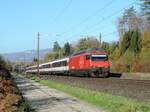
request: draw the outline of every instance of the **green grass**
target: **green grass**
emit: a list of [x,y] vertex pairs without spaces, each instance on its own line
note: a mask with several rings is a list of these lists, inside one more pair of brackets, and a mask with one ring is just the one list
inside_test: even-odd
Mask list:
[[146,103],[148,104],[142,102],[138,102],[134,100],[129,99],[121,96],[115,96],[108,94],[96,91],[93,91],[81,88],[69,86],[69,85],[59,83],[52,81],[45,80],[41,80],[40,83],[47,86],[51,88],[54,88],[62,91],[76,97],[80,99],[88,102],[102,108],[111,112],[150,112],[150,104]]
[[33,110],[32,110],[30,106],[31,104],[26,100],[24,101],[23,101],[19,107],[18,106],[17,112],[31,112],[31,109],[32,111],[33,112]]
[[[139,102],[139,101],[134,100],[121,96],[116,96],[109,94],[96,91],[94,91],[86,89],[75,87],[64,84],[59,83],[54,81],[48,80],[40,80],[39,78],[32,76],[30,76],[31,79],[33,79],[38,82],[51,88],[53,88],[62,91],[80,99],[85,101],[89,103],[97,106],[103,109],[108,111],[109,112],[150,112],[150,103]],[[27,77],[29,78],[29,76]]]

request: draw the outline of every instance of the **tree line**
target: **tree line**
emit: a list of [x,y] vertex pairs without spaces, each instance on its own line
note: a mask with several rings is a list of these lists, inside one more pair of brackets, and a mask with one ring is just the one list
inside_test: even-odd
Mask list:
[[11,62],[4,59],[2,55],[0,55],[0,69],[5,69],[12,70],[12,63]]
[[114,42],[102,42],[95,37],[93,36],[87,36],[83,37],[75,44],[71,44],[68,42],[65,43],[63,47],[60,46],[58,42],[54,42],[53,48],[53,52],[46,54],[44,60],[45,62],[48,61],[57,59],[69,56],[70,55],[74,52],[90,48],[101,48],[108,52],[109,54],[112,70],[118,72],[150,72],[150,58],[149,60],[150,54],[150,0],[140,0],[140,4],[141,10],[138,12],[133,6],[127,9],[125,9],[121,17],[118,18],[117,23],[117,29],[119,37],[119,40]]

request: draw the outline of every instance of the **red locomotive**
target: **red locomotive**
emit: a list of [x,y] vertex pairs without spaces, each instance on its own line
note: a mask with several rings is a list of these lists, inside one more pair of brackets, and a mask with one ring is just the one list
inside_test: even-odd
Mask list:
[[[110,65],[108,59],[108,54],[104,51],[100,49],[96,49],[90,49],[82,51],[75,53],[71,56],[69,58],[65,58],[49,62],[45,63],[39,65],[40,69],[39,68],[40,73],[54,74],[58,74],[62,73],[74,75],[82,75],[86,76],[99,77],[103,76],[104,77],[109,75],[109,71]],[[30,66],[32,67],[27,67],[26,70],[27,73],[37,73],[37,66]]]
[[108,54],[102,50],[100,49],[87,49],[89,50],[79,52],[72,55],[69,60],[69,72],[73,74],[81,74],[94,77],[96,76],[100,77],[101,76],[108,76],[109,72],[110,65],[108,59]]

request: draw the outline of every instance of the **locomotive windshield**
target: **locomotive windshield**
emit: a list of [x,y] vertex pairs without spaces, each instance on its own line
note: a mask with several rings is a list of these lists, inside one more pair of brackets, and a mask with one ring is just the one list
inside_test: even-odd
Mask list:
[[92,61],[106,61],[108,58],[108,56],[106,55],[92,55],[91,58]]

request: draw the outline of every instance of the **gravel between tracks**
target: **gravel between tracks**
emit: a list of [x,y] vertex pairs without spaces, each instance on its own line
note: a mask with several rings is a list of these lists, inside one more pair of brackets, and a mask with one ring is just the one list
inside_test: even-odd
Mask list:
[[44,79],[48,79],[63,83],[78,87],[85,88],[98,91],[104,92],[119,96],[123,96],[127,97],[141,101],[143,101],[150,102],[150,80],[135,80],[129,79],[111,78],[95,78],[77,77],[60,76],[52,75],[41,75],[40,77]]

